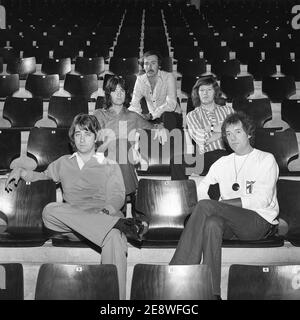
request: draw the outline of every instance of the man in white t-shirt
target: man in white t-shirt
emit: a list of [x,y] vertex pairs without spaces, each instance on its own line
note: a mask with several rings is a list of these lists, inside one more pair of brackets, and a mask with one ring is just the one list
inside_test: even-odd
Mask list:
[[[233,113],[224,120],[222,127],[222,137],[234,152],[217,160],[211,167],[208,173],[197,186],[198,200],[200,200],[194,209],[186,225],[170,264],[197,264],[201,262],[211,267],[214,293],[220,299],[221,265],[221,248],[223,239],[258,240],[264,238],[274,231],[274,226],[278,224],[277,217],[279,210],[276,193],[276,187],[279,171],[275,158],[272,154],[255,149],[251,145],[254,139],[255,129],[253,122],[243,113]],[[209,185],[219,183],[220,191],[220,201],[210,200],[208,193]]]

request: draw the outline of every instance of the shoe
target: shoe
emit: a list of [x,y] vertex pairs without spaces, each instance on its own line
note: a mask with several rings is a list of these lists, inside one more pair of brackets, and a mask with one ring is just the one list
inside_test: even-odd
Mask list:
[[118,220],[114,227],[114,228],[118,229],[123,233],[124,233],[127,238],[128,239],[137,240],[135,241],[140,241],[140,238],[138,232],[139,229],[133,218],[128,218],[124,219],[122,218]]
[[134,221],[138,229],[138,235],[141,242],[143,239],[144,234],[146,234],[149,228],[149,223],[137,217],[136,218],[135,216]]

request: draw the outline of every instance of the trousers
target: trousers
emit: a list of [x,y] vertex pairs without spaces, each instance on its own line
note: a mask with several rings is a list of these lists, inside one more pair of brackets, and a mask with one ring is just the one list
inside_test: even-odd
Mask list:
[[112,228],[119,219],[119,216],[112,216],[99,213],[91,213],[66,203],[53,202],[46,205],[43,211],[43,220],[44,224],[47,228],[57,232],[72,232],[74,231],[90,241],[101,247],[101,264],[113,264],[117,267],[119,286],[119,291],[120,299],[126,299],[126,284],[127,262],[127,238],[117,229]]
[[213,287],[213,291],[215,295],[220,295],[221,289],[221,264],[222,240],[236,238],[242,240],[256,240],[263,239],[273,226],[254,211],[230,205],[214,200],[200,200],[194,209],[184,229],[179,241],[178,245],[172,258],[169,264],[180,265],[198,264],[202,262],[210,267],[212,273]]

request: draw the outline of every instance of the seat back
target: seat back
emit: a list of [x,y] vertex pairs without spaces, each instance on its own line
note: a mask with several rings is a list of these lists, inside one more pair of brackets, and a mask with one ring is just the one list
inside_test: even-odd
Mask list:
[[27,146],[27,155],[32,158],[37,162],[37,171],[44,171],[50,163],[54,161],[63,155],[71,154],[70,143],[69,145],[68,128],[32,128],[29,134]]
[[75,63],[75,71],[83,75],[91,74],[95,74],[99,75],[105,71],[104,68],[105,70],[104,58],[102,57],[87,58],[83,57],[77,57]]
[[289,162],[297,157],[299,153],[298,146],[297,138],[295,133],[293,129],[289,128],[284,131],[271,131],[263,129],[257,129],[256,131],[255,142],[254,146],[256,148],[273,154],[276,160],[279,167],[280,174],[287,174],[290,172],[288,168]]
[[98,82],[97,75],[95,74],[84,75],[72,74],[68,73],[65,78],[64,83],[64,90],[68,91],[72,96],[80,96],[88,98],[90,98],[92,94],[98,90]]
[[214,300],[212,289],[212,277],[210,269],[207,265],[166,265],[136,264],[134,267],[131,289],[131,300]]
[[118,75],[130,75],[137,74],[139,71],[139,67],[138,58],[136,57],[123,58],[121,57],[113,57],[110,59],[109,66],[109,70],[115,74]]
[[[5,215],[7,222],[7,226],[6,233],[17,235],[15,236],[28,235],[41,234],[43,230],[42,213],[43,209],[48,203],[56,200],[56,187],[54,182],[50,180],[44,180],[33,182],[25,182],[24,180],[20,180],[15,190],[9,192],[5,190],[5,186],[6,178],[1,177],[0,180],[0,211]],[[7,241],[7,237],[2,238],[3,234],[0,234],[0,244]]]
[[252,99],[240,98],[238,99],[233,99],[232,106],[235,111],[242,111],[252,118],[255,122],[257,128],[262,128],[266,122],[272,119],[272,112],[270,100],[268,98]]
[[10,165],[13,160],[19,157],[21,150],[21,132],[20,130],[8,129],[1,129],[0,132],[0,151],[1,149],[0,156],[0,174],[6,173],[6,172],[10,171]]
[[149,222],[149,230],[144,236],[143,244],[153,246],[157,245],[176,246],[184,227],[185,222],[187,218],[191,213],[197,202],[197,197],[195,181],[193,180],[171,180],[140,179],[138,183],[138,187],[135,210],[138,214],[145,217]]
[[74,118],[77,114],[82,113],[88,114],[88,100],[83,97],[70,97],[52,96],[49,102],[48,113],[48,117],[56,122],[58,128],[62,128],[65,127],[69,128],[71,125]]
[[292,95],[296,93],[296,87],[294,78],[291,76],[285,76],[283,77],[263,77],[262,82],[262,92],[268,96],[272,102],[277,103],[282,102],[282,100],[287,99]]
[[0,300],[24,300],[24,293],[23,272],[23,268],[22,264],[16,263],[0,263]]
[[231,265],[229,270],[228,287],[228,300],[289,300],[300,299],[300,290],[299,286],[300,270],[300,265],[283,265],[279,266],[273,265],[266,266],[260,265]]
[[11,96],[14,92],[18,91],[20,86],[19,79],[19,75],[17,74],[9,74],[7,75],[0,75],[0,97],[4,97]]
[[300,132],[300,100],[298,99],[288,100],[290,99],[286,99],[282,101],[281,108],[281,114],[282,120],[287,122],[291,128],[297,132]]
[[51,263],[41,265],[38,275],[35,296],[36,300],[119,300],[119,290],[117,272],[116,266],[107,264],[99,265],[81,265],[59,264],[49,264]]
[[36,70],[36,58],[34,57],[26,57],[22,58],[17,58],[9,60],[8,64],[7,65],[7,72],[13,74],[19,74],[20,79],[26,79],[27,75],[30,73],[34,73]]
[[67,57],[69,58],[64,58],[58,59],[50,58],[44,59],[42,63],[41,70],[44,73],[48,75],[51,74],[58,74],[60,79],[64,79],[66,74],[70,72],[71,72],[71,58]]
[[4,104],[3,111],[3,118],[4,118],[10,121],[11,127],[15,128],[16,127],[26,129],[28,129],[35,126],[35,123],[39,120],[43,118],[43,102],[40,97],[26,98],[11,97],[7,97]]
[[26,90],[30,91],[34,98],[35,97],[40,97],[44,99],[49,99],[51,95],[55,92],[59,90],[59,75],[57,74],[46,75],[36,74],[29,74],[26,80],[25,87]]
[[251,76],[242,76],[238,77],[228,76],[222,76],[220,80],[220,83],[221,91],[225,94],[229,101],[230,101],[234,98],[248,97],[248,96],[254,92],[254,86],[253,77]]

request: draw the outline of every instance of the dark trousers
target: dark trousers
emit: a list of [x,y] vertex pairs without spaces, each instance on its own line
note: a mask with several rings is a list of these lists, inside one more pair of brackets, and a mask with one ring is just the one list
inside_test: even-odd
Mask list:
[[202,263],[209,266],[212,272],[213,284],[213,293],[220,296],[221,272],[221,259],[222,239],[228,239],[237,238],[241,240],[256,240],[263,239],[273,226],[260,216],[254,211],[237,207],[213,200],[200,200],[194,209],[184,229],[173,257],[170,263],[172,265],[181,265],[199,264],[202,260]]

